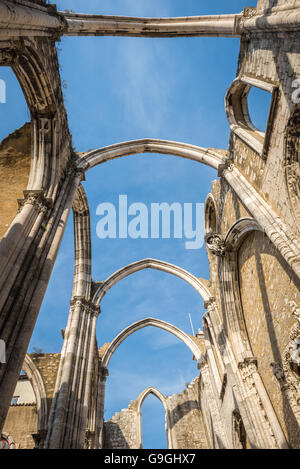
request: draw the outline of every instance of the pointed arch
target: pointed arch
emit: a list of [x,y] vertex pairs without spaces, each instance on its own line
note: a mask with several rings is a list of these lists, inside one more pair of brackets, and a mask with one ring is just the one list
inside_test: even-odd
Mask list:
[[43,380],[39,371],[30,356],[26,354],[22,369],[25,373],[30,381],[35,395],[37,408],[38,420],[38,433],[45,432],[47,429],[47,417],[48,413],[47,404],[47,399],[46,392]]
[[78,158],[77,162],[77,166],[79,170],[87,171],[95,166],[114,159],[126,156],[147,153],[155,153],[164,154],[181,157],[205,164],[217,170],[218,170],[220,165],[225,164],[226,158],[216,150],[203,148],[193,145],[177,142],[165,140],[145,138],[146,139],[133,140],[115,144],[91,151]]
[[134,323],[129,326],[122,331],[116,336],[107,348],[102,358],[101,363],[101,368],[107,369],[111,358],[117,349],[125,339],[138,330],[149,326],[156,327],[170,333],[174,335],[184,342],[187,346],[192,352],[196,360],[199,360],[201,356],[201,351],[199,347],[193,337],[183,331],[175,326],[171,324],[156,318],[145,318]]
[[141,410],[143,403],[147,397],[151,394],[155,396],[162,404],[164,408],[165,412],[165,427],[167,439],[167,443],[168,449],[174,449],[174,446],[172,438],[172,434],[170,426],[169,412],[166,398],[160,391],[155,388],[151,386],[144,390],[139,396],[136,401],[137,407],[137,431],[138,429],[137,438],[137,448],[142,449],[142,414]]
[[99,304],[106,293],[111,288],[120,280],[138,271],[148,268],[159,270],[166,272],[183,279],[193,287],[202,297],[205,303],[213,299],[209,290],[202,281],[189,272],[175,265],[159,260],[148,258],[132,263],[117,271],[109,277],[103,282],[101,282],[94,294],[93,301],[95,304]]

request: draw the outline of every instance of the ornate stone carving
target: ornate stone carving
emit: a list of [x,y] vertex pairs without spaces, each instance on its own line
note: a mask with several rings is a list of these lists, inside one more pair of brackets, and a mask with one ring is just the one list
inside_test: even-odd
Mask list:
[[298,228],[300,221],[300,157],[299,159],[300,151],[300,108],[298,108],[289,120],[286,130],[285,145],[285,158],[284,162],[286,181],[290,202],[291,207],[295,218],[298,223]]
[[285,394],[289,401],[292,409],[297,420],[300,425],[300,310],[294,301],[289,303],[293,314],[296,318],[298,322],[293,327],[289,336],[290,340],[284,352],[282,364],[276,362],[271,364],[273,372],[278,381],[282,391]]
[[221,235],[220,234],[211,232],[212,233],[208,233],[205,237],[206,244],[208,249],[215,255],[219,257],[221,257],[225,256],[226,250],[225,243]]
[[52,204],[52,200],[48,199],[45,198],[44,193],[42,190],[28,190],[24,191],[24,199],[18,199],[18,212],[22,212],[21,211],[25,205],[29,204],[35,206],[40,212],[45,213],[51,208]]
[[92,302],[87,300],[83,297],[73,297],[70,302],[71,308],[72,309],[77,308],[81,308],[83,312],[87,314],[94,315],[98,317],[100,313],[100,307]]
[[244,361],[239,363],[238,367],[241,373],[243,380],[245,380],[248,378],[252,378],[253,374],[258,371],[257,364],[257,359],[254,357],[248,357],[250,358],[245,358]]

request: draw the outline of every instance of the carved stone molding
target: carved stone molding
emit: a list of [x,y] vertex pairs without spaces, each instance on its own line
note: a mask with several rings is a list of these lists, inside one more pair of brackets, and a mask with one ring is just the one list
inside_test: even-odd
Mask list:
[[71,308],[72,309],[77,308],[81,308],[82,312],[98,317],[100,313],[100,307],[92,302],[87,300],[83,297],[73,297],[70,302]]
[[287,186],[291,207],[295,218],[299,227],[300,219],[300,148],[300,134],[299,130],[300,126],[300,108],[298,108],[290,119],[286,128],[285,145],[285,155],[284,166]]
[[208,249],[215,255],[219,257],[224,257],[226,252],[226,249],[225,242],[221,235],[217,233],[211,232],[212,233],[208,233],[205,237],[206,244]]
[[248,357],[250,358],[245,358],[243,362],[238,362],[238,367],[241,373],[243,380],[245,380],[248,378],[252,378],[253,374],[258,371],[257,363],[257,359],[254,357]]
[[272,370],[280,385],[282,392],[285,393],[290,403],[292,409],[297,420],[300,425],[300,308],[297,307],[296,303],[292,301],[289,304],[293,314],[296,318],[297,322],[292,329],[289,337],[290,341],[284,351],[282,364],[276,362],[271,364]]
[[52,199],[47,199],[44,195],[44,191],[40,190],[25,190],[24,193],[24,199],[19,199],[17,200],[18,204],[18,212],[22,212],[21,211],[25,205],[29,204],[35,206],[38,210],[39,212],[46,213],[52,206]]

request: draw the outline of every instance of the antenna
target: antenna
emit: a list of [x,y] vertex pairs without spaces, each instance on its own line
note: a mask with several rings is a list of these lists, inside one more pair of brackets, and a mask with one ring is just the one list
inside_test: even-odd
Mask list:
[[191,315],[189,312],[189,316],[192,332],[194,337],[195,334],[193,325]]

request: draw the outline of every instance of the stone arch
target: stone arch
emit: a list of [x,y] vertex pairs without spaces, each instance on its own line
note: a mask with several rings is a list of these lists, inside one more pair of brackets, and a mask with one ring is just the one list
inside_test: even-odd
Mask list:
[[[266,156],[271,130],[272,115],[275,107],[278,89],[276,86],[265,81],[246,76],[238,76],[232,83],[227,92],[225,99],[225,107],[228,121],[232,132],[244,141],[262,157]],[[247,98],[252,87],[255,87],[271,93],[272,98],[266,132],[263,132],[256,128],[253,123],[249,114]]]
[[159,319],[155,318],[148,318],[137,321],[126,328],[119,334],[115,337],[106,350],[102,358],[101,362],[101,366],[107,369],[111,358],[114,353],[124,340],[136,331],[145,327],[153,326],[171,333],[177,337],[185,343],[189,347],[193,354],[196,360],[199,360],[201,356],[201,352],[198,346],[191,336],[173,325]]
[[98,393],[98,398],[97,417],[98,425],[96,431],[96,440],[100,447],[102,447],[103,441],[103,423],[104,411],[105,389],[106,379],[108,375],[108,368],[109,362],[113,354],[123,341],[133,333],[142,328],[151,326],[156,327],[171,333],[180,339],[189,347],[197,361],[201,360],[202,353],[197,343],[193,338],[193,337],[187,334],[178,328],[162,320],[154,318],[146,318],[132,324],[119,333],[105,350],[101,358],[100,367]]
[[78,169],[85,171],[89,170],[95,166],[114,159],[126,156],[145,153],[156,153],[177,156],[203,163],[215,169],[218,169],[220,165],[224,164],[226,159],[223,155],[211,149],[207,149],[193,145],[177,142],[149,138],[147,139],[143,139],[124,142],[108,146],[85,153],[82,157],[78,157],[77,162]]
[[46,392],[43,380],[39,371],[30,356],[26,354],[22,369],[25,373],[30,381],[35,395],[37,408],[38,420],[38,431],[41,436],[46,432],[47,428],[48,416],[47,399]]
[[167,443],[168,449],[174,449],[174,447],[170,425],[169,411],[168,409],[166,397],[158,390],[151,386],[146,389],[141,393],[136,401],[137,407],[137,448],[140,449],[142,448],[142,415],[141,410],[144,400],[151,394],[155,396],[162,404],[164,406],[165,414],[165,427],[167,438]]
[[[239,257],[239,251],[247,237],[256,234],[264,234],[264,231],[255,219],[249,218],[242,218],[231,226],[224,240],[226,251],[221,269],[222,284],[227,286],[223,289],[223,293],[225,300],[225,308],[227,327],[227,331],[240,373],[241,378],[244,382],[246,386],[257,386],[258,394],[254,404],[254,413],[252,408],[248,408],[248,415],[242,407],[240,409],[242,419],[244,423],[247,434],[252,445],[256,446],[255,442],[257,438],[265,442],[265,447],[276,447],[276,445],[283,448],[287,447],[286,439],[276,414],[272,405],[257,367],[257,361],[249,339],[248,328],[245,320],[242,299],[240,280]],[[247,376],[251,376],[251,383],[247,382]],[[252,422],[249,426],[249,417]],[[257,427],[257,421],[261,422]],[[253,432],[253,428],[256,428],[256,432]]]
[[[269,288],[265,270],[262,266],[277,262],[277,247],[270,241],[261,227],[254,219],[244,218],[237,221],[230,229],[225,239],[227,253],[225,264],[223,281],[227,281],[231,288],[226,293],[228,305],[226,314],[229,325],[229,329],[233,331],[231,337],[242,377],[246,376],[247,370],[251,368],[256,377],[268,424],[263,438],[267,436],[272,444],[272,439],[281,447],[286,447],[289,439],[287,431],[283,432],[285,426],[283,416],[275,412],[273,408],[280,409],[280,404],[272,402],[274,397],[269,392],[270,387],[269,380],[275,385],[271,365],[274,367],[274,374],[278,376],[281,381],[281,363],[268,363],[269,351],[274,358],[285,355],[283,343],[277,343],[276,329],[284,316],[285,305],[279,312],[277,305],[274,311],[271,303],[277,288]],[[289,296],[293,296],[292,278],[296,279],[284,261],[279,260],[277,267],[285,271],[286,287],[291,289]],[[286,319],[282,324],[281,330],[285,330],[284,334],[280,334],[281,342],[284,342],[284,335],[287,343],[289,339],[289,327],[292,327],[292,317],[287,314]],[[260,336],[267,337],[260,346],[260,350],[264,350],[263,355],[258,354],[256,343],[258,336],[254,329],[259,324]],[[289,413],[288,422],[293,419],[287,405],[284,411]],[[249,288],[253,288],[253,294],[258,297],[249,297]],[[262,412],[257,401],[257,416]],[[273,314],[277,314],[276,325],[273,324]],[[267,262],[260,261],[263,254]],[[247,420],[242,416],[245,426],[247,426]],[[265,416],[260,415],[262,422]],[[292,396],[287,396],[288,400]],[[229,273],[228,277],[225,271]]]
[[217,232],[218,226],[217,206],[213,195],[209,193],[206,198],[204,211],[205,223],[205,233],[207,234],[211,232]]
[[213,299],[208,289],[202,281],[187,271],[175,265],[159,260],[148,258],[132,263],[117,271],[103,282],[101,282],[93,296],[93,302],[98,305],[108,290],[123,278],[136,272],[148,268],[157,269],[171,274],[181,278],[195,288],[202,297],[205,303]]

